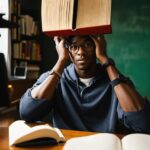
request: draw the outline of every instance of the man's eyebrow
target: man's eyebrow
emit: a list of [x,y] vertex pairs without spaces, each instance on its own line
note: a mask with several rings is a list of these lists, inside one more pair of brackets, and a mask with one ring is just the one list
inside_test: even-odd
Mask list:
[[[90,37],[86,37],[82,43],[90,41],[88,42],[92,42],[92,39]],[[69,44],[77,44],[79,43],[75,40],[73,40],[69,42],[71,43]]]
[[71,44],[77,44],[77,42],[76,41],[72,41]]

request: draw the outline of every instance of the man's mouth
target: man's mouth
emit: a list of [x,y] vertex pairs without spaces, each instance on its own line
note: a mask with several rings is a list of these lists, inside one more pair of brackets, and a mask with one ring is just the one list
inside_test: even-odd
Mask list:
[[80,59],[76,61],[80,63],[85,63],[86,61],[86,59]]

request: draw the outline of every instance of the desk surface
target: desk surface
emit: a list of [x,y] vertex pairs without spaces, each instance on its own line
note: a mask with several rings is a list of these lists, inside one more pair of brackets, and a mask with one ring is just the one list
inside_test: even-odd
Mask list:
[[[8,128],[6,127],[1,127],[0,130],[0,150],[36,150],[34,149],[39,150],[62,150],[64,144],[61,144],[53,146],[50,145],[33,147],[9,147],[8,142]],[[74,137],[78,137],[90,135],[95,134],[95,132],[88,132],[82,131],[66,130],[61,130],[66,139],[67,140]],[[117,135],[121,138],[122,138],[122,135]]]

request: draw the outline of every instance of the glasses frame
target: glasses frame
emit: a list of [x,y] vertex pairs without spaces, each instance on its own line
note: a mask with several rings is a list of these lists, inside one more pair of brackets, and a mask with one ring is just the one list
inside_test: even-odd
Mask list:
[[[90,41],[85,41],[84,43],[79,45],[75,44],[71,44],[67,45],[67,47],[69,51],[69,52],[74,53],[76,54],[79,50],[81,48],[85,50],[85,51],[89,51],[87,50],[94,48],[94,43]],[[77,47],[73,49],[74,48],[71,49],[71,46]]]

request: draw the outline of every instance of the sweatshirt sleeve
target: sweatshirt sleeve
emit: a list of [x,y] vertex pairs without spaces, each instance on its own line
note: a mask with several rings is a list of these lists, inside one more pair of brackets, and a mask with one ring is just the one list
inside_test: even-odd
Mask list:
[[118,110],[117,108],[119,119],[124,125],[125,126],[129,129],[135,132],[146,133],[150,133],[150,102],[146,100],[144,100],[145,102],[144,101],[144,106],[142,110],[135,112],[123,112],[123,111],[120,106],[119,104],[118,106]]
[[42,100],[32,98],[31,94],[31,90],[38,85],[44,81],[48,75],[48,73],[44,73],[37,81],[33,86],[33,87],[28,89],[22,97],[21,96],[19,107],[19,111],[21,119],[28,121],[38,121],[42,120],[43,117],[47,115],[51,111],[53,104],[53,102],[51,102],[45,99],[40,99]]

